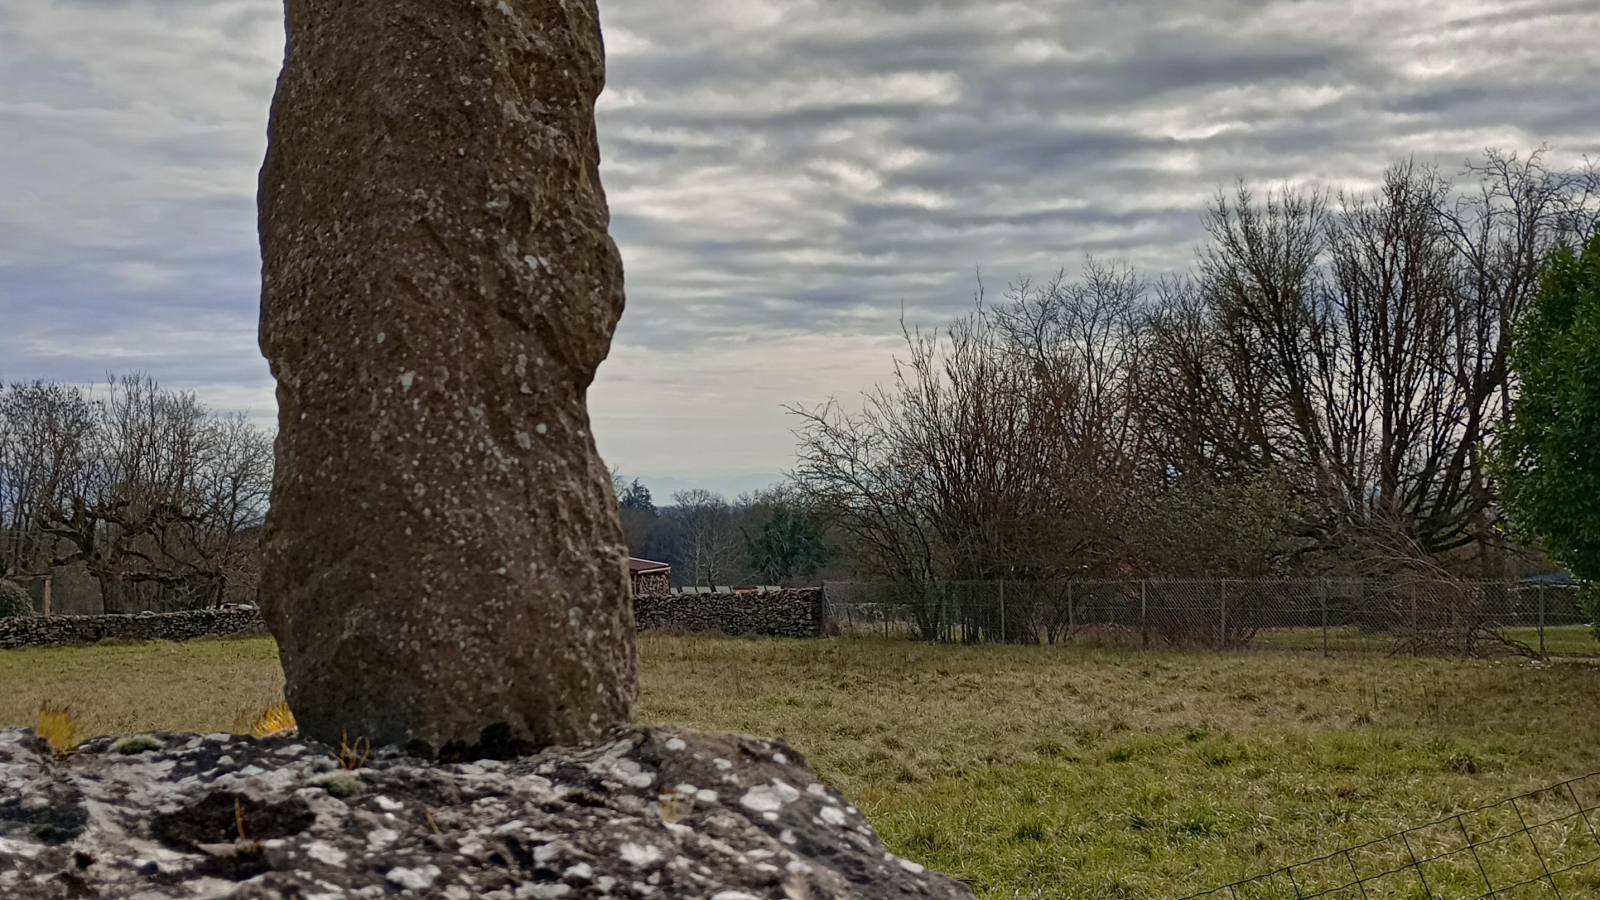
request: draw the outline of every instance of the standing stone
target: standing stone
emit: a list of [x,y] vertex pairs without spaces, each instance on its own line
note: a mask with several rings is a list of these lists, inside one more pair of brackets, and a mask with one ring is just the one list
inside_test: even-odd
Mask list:
[[623,308],[622,273],[599,177],[593,108],[605,75],[595,0],[287,0],[287,57],[274,100],[259,197],[263,274],[261,344],[278,382],[277,470],[265,529],[261,605],[280,648],[290,702],[305,735],[336,743],[346,736],[452,756],[520,752],[533,745],[585,743],[631,718],[636,689],[633,625],[621,532],[608,478],[590,434],[584,397]]

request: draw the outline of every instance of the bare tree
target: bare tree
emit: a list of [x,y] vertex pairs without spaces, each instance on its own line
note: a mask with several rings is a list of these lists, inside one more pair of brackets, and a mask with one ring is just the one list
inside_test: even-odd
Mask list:
[[[845,536],[858,569],[899,588],[891,601],[914,608],[925,637],[939,633],[951,608],[936,586],[951,579],[1028,582],[1103,571],[1124,557],[1119,544],[1145,432],[1137,407],[1144,285],[1130,271],[1089,262],[1084,281],[1017,282],[998,306],[985,305],[980,288],[976,309],[941,332],[906,331],[906,357],[897,361],[894,383],[866,395],[862,413],[848,416],[835,404],[793,411],[801,419],[799,461],[793,478],[811,506]],[[1021,624],[977,603],[956,608],[967,635],[1019,637]]]
[[1176,378],[1154,417],[1215,472],[1281,470],[1301,495],[1314,498],[1312,527],[1321,546],[1338,558],[1403,565],[1475,548],[1480,560],[1497,552],[1493,490],[1482,464],[1482,448],[1493,436],[1511,389],[1504,360],[1507,328],[1525,304],[1545,255],[1590,201],[1580,182],[1543,171],[1537,154],[1525,162],[1491,152],[1485,165],[1468,168],[1477,192],[1461,195],[1436,171],[1405,162],[1390,168],[1374,196],[1339,195],[1336,206],[1320,193],[1280,192],[1258,202],[1245,187],[1218,200],[1207,222],[1213,241],[1202,253],[1197,292],[1179,297],[1161,323],[1155,356]]
[[173,533],[167,555],[188,561],[192,571],[212,586],[211,599],[219,602],[235,596],[253,598],[259,573],[257,534],[269,501],[273,460],[272,439],[240,415],[210,418],[203,447],[194,463],[196,472],[187,516]]
[[712,587],[727,585],[742,574],[743,547],[740,534],[731,509],[723,496],[703,489],[691,489],[673,494],[673,507],[666,512],[675,529],[688,583]]
[[39,518],[48,510],[60,507],[81,491],[88,468],[89,450],[94,435],[94,408],[81,390],[70,386],[40,382],[0,386],[0,575],[34,574],[48,563],[49,544],[39,526]]
[[793,411],[800,419],[796,486],[841,535],[858,572],[903,587],[902,603],[925,605],[942,580],[1033,580],[1099,574],[1261,575],[1357,566],[1366,571],[1477,567],[1480,574],[1497,575],[1503,549],[1494,486],[1482,463],[1513,393],[1505,355],[1507,330],[1525,306],[1550,248],[1600,218],[1596,170],[1552,174],[1537,153],[1526,159],[1492,152],[1465,172],[1466,191],[1433,169],[1406,162],[1392,166],[1372,194],[1285,190],[1256,195],[1245,184],[1217,197],[1205,220],[1210,237],[1193,274],[1147,283],[1131,270],[1090,260],[1079,279],[1015,282],[998,305],[984,303],[940,332],[908,330],[892,383],[864,395],[861,412],[847,415],[836,403]]
[[135,375],[111,380],[100,397],[74,386],[44,385],[12,389],[1,399],[0,478],[4,478],[7,566],[18,569],[82,564],[98,580],[106,610],[114,612],[149,603],[191,605],[221,602],[230,592],[249,591],[256,568],[254,531],[266,509],[272,462],[270,440],[241,417],[216,418],[191,394],[163,390],[151,379]]

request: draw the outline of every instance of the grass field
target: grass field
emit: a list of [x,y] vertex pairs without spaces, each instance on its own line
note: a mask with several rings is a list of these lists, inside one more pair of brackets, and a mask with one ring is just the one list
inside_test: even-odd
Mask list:
[[[1238,655],[1080,651],[1046,647],[949,647],[863,639],[793,642],[646,635],[641,642],[642,718],[780,735],[807,754],[816,769],[862,805],[894,851],[969,881],[983,898],[1171,898],[1600,768],[1600,669],[1580,664],[1531,665],[1524,660],[1458,661],[1256,653]],[[282,693],[271,642],[256,640],[0,651],[0,724],[28,724],[42,699],[74,704],[90,732],[153,730],[229,731]],[[1586,874],[1585,896],[1600,896],[1600,878]]]
[[[1547,656],[1586,657],[1600,656],[1600,644],[1589,625],[1553,625],[1543,629],[1543,647]],[[1386,654],[1394,648],[1398,638],[1392,634],[1364,632],[1354,627],[1330,627],[1327,632],[1327,648],[1332,652],[1356,652]],[[1251,645],[1253,649],[1320,651],[1324,645],[1324,634],[1321,628],[1265,629],[1256,634]],[[1533,627],[1513,627],[1500,630],[1499,634],[1512,641],[1520,642],[1535,653],[1541,648],[1540,629]]]

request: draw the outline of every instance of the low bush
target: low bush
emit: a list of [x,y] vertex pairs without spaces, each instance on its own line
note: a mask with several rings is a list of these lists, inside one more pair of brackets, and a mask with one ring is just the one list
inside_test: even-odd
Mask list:
[[34,614],[33,604],[30,596],[26,589],[16,582],[5,579],[0,579],[0,619],[29,616]]

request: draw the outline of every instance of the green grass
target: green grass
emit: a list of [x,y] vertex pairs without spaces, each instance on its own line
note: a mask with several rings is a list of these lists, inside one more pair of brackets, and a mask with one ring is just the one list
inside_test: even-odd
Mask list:
[[[865,639],[795,642],[646,635],[641,642],[642,719],[783,736],[864,809],[897,853],[965,879],[985,898],[1161,898],[1181,895],[1600,768],[1600,669],[1578,664],[1531,665],[1522,660],[1466,661],[1258,653],[1199,654],[1086,651],[1046,647],[949,647]],[[81,710],[88,731],[230,730],[281,694],[281,681],[267,640],[0,652],[0,724],[27,724],[42,699],[70,702]],[[1578,892],[1600,895],[1600,880]]]
[[185,643],[109,643],[87,647],[63,647],[0,651],[0,725],[33,724],[41,701],[66,704],[76,712],[82,736],[150,730],[190,732],[245,731],[255,715],[283,697],[283,680],[274,643],[268,639],[249,640],[203,640]]
[[[1600,656],[1600,644],[1589,625],[1557,625],[1544,628],[1544,645],[1547,656],[1570,656],[1575,657]],[[1354,627],[1329,627],[1327,634],[1327,646],[1331,652],[1356,652],[1382,654],[1390,652],[1395,646],[1396,636],[1379,632],[1364,632]],[[1251,649],[1320,651],[1324,646],[1322,628],[1300,628],[1266,629],[1258,632],[1251,643]],[[1537,653],[1540,646],[1539,629],[1532,627],[1505,628],[1501,633],[1507,638],[1521,642]]]
[[[1600,656],[1600,641],[1596,640],[1592,628],[1588,625],[1547,626],[1544,630],[1545,652],[1551,656]],[[1538,628],[1511,628],[1504,631],[1506,637],[1522,642],[1537,651],[1540,646]]]

